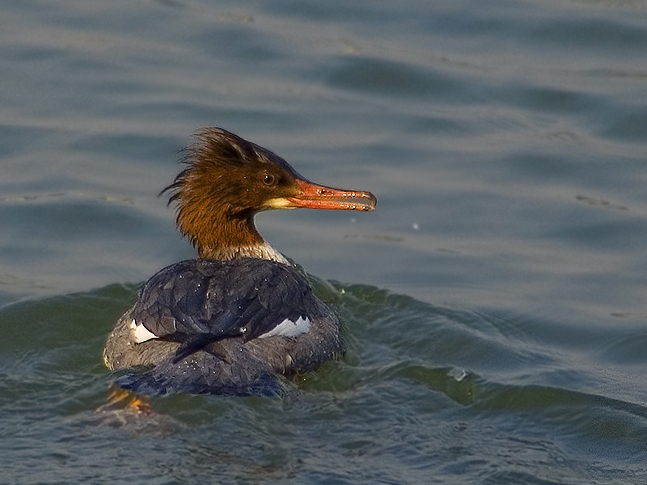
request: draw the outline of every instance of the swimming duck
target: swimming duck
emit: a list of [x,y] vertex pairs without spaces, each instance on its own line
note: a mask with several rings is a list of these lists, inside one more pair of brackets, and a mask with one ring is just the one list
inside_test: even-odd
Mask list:
[[307,279],[293,264],[264,240],[255,227],[254,215],[263,210],[298,208],[373,211],[378,201],[371,192],[337,189],[314,184],[301,176],[284,160],[270,151],[221,128],[209,127],[197,132],[194,143],[185,150],[185,167],[162,193],[169,193],[169,204],[176,203],[178,230],[197,248],[198,258],[179,262],[162,269],[143,285],[134,304],[119,320],[107,340],[103,353],[104,362],[110,370],[127,370],[115,382],[123,389],[146,395],[160,395],[174,393],[236,395],[277,395],[283,388],[281,377],[316,369],[320,364],[343,355],[346,348],[338,318],[330,308],[314,295]]

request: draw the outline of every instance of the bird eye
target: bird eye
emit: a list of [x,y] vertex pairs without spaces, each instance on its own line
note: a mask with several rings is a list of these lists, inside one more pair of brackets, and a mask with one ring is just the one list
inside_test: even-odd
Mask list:
[[265,174],[264,177],[263,181],[265,185],[270,186],[275,185],[276,181],[276,177],[272,174]]

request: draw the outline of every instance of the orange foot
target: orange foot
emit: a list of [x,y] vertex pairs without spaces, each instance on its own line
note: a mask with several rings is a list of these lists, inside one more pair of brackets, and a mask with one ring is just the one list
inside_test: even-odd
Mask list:
[[151,415],[153,411],[151,404],[147,399],[125,390],[115,387],[113,387],[108,398],[108,402],[99,408],[98,411],[120,410],[121,409],[143,415]]

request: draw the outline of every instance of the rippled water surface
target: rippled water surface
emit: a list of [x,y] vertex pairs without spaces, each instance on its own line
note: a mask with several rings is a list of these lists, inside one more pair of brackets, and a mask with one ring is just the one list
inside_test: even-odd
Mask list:
[[[88,1],[0,1],[0,437],[0,483],[31,483],[594,484],[647,484],[647,26],[647,6],[642,0],[319,2],[304,0],[216,2],[186,0],[93,2]],[[101,347],[114,322],[133,301],[139,284],[166,264],[193,256],[192,247],[175,232],[173,213],[156,194],[175,177],[177,153],[203,125],[220,125],[279,153],[309,179],[325,184],[374,191],[380,200],[377,213],[366,214],[291,211],[260,214],[256,222],[271,244],[308,269],[317,292],[341,315],[351,347],[345,358],[295,380],[299,390],[279,398],[232,398],[177,396],[154,399],[148,417],[105,410],[112,375],[102,366]]]

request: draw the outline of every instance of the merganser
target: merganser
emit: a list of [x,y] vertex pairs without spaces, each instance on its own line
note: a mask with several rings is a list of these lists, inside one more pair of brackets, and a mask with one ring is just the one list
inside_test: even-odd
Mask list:
[[314,295],[308,281],[300,271],[261,237],[254,224],[255,213],[266,210],[298,208],[373,211],[378,201],[371,192],[343,190],[317,185],[303,178],[284,160],[270,151],[221,128],[209,127],[197,132],[194,143],[185,150],[186,167],[162,193],[170,193],[169,204],[177,203],[177,228],[197,249],[199,258],[175,263],[161,270],[143,285],[134,304],[119,320],[108,338],[103,353],[104,362],[109,369],[129,369],[115,382],[123,389],[146,395],[160,395],[174,393],[236,395],[277,395],[283,388],[280,377],[314,369],[324,362],[342,355],[346,348],[337,317],[330,308]]

